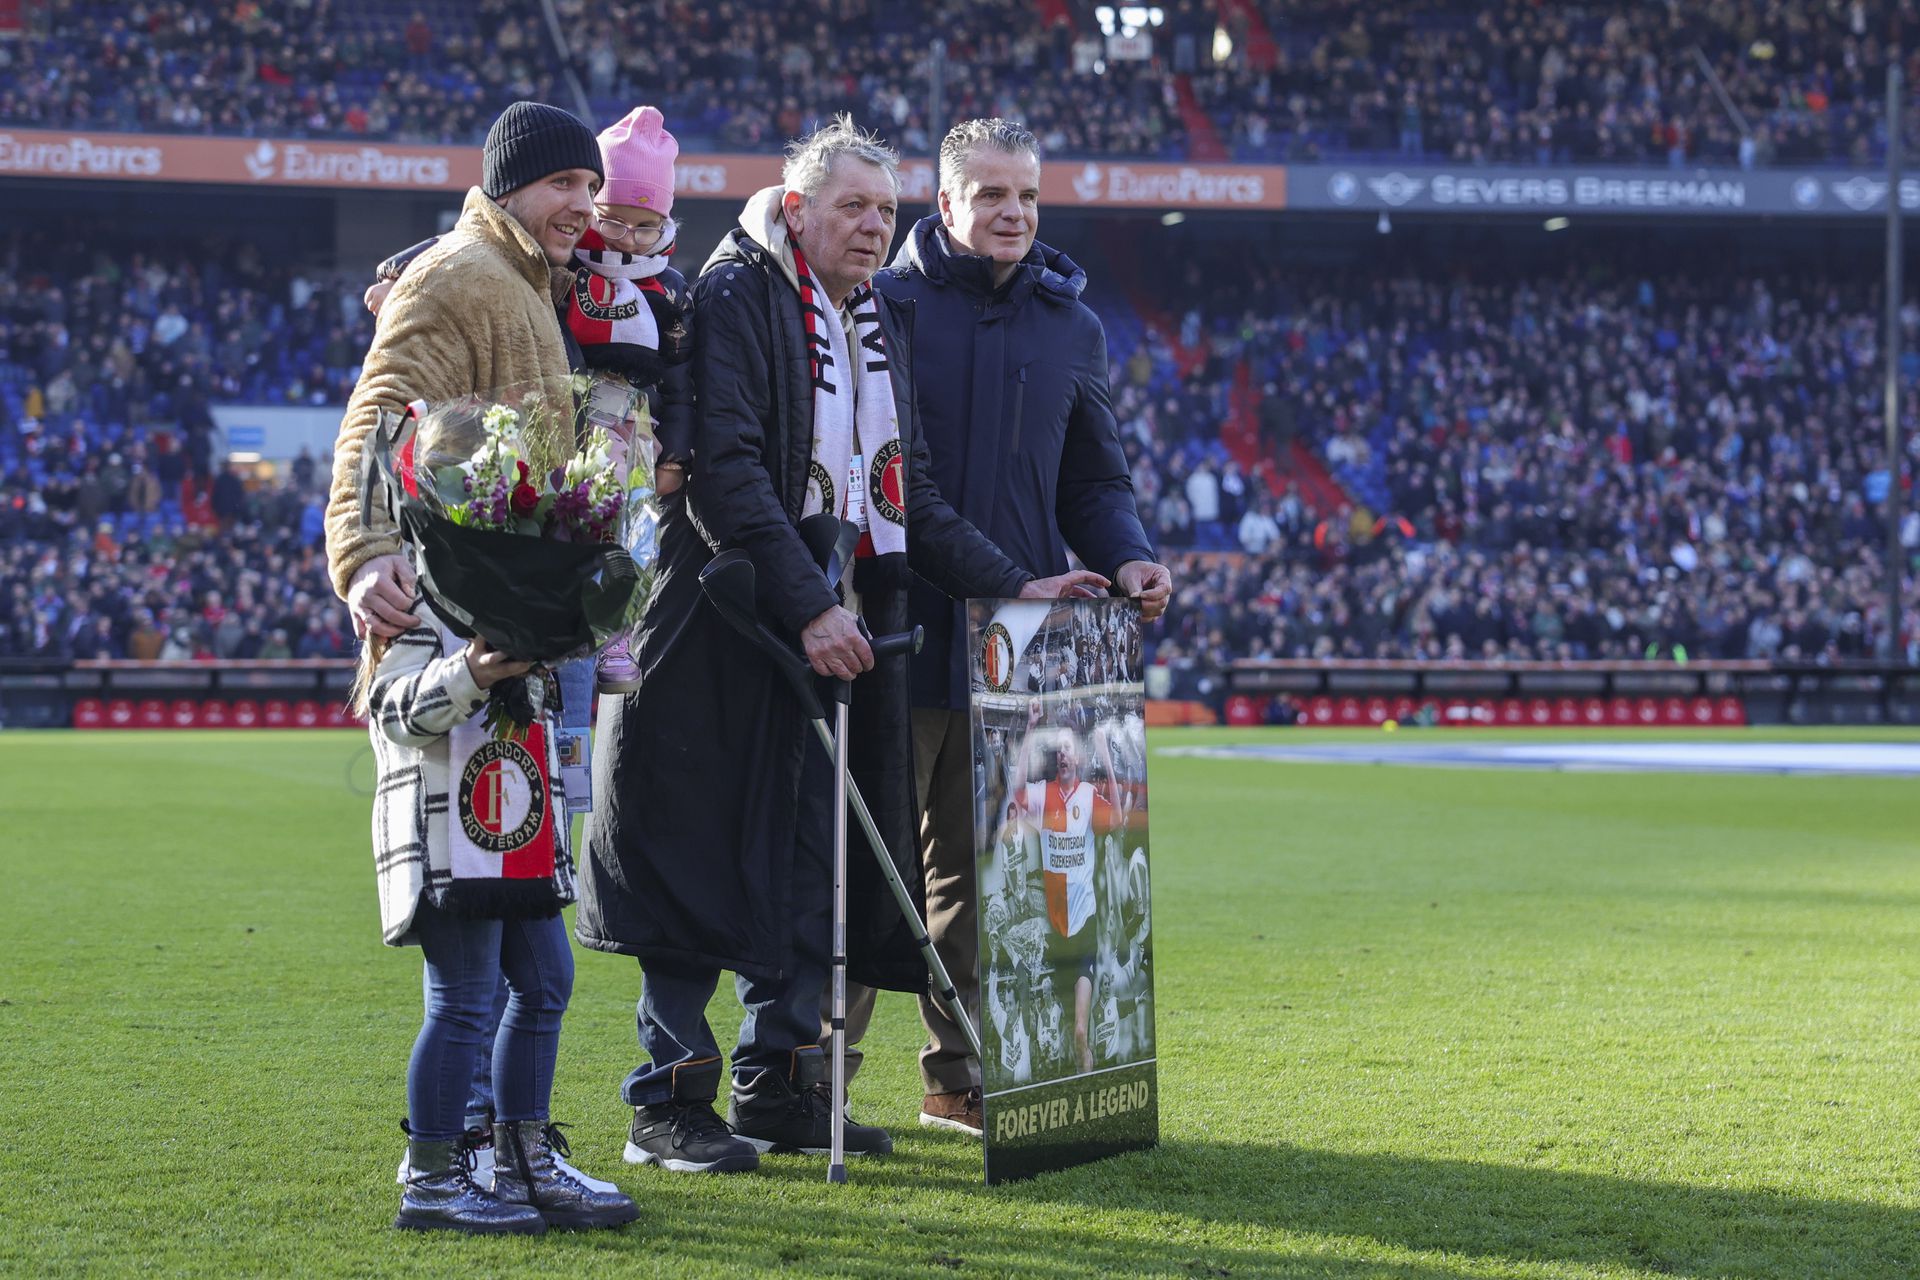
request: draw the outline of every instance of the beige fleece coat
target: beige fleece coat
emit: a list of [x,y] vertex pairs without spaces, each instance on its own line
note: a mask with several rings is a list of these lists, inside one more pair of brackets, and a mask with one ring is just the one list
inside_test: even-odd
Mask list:
[[567,403],[569,364],[555,305],[571,285],[571,273],[551,266],[541,249],[513,217],[476,187],[469,191],[456,228],[412,263],[381,307],[373,342],[346,411],[335,446],[332,482],[325,523],[329,570],[335,590],[344,599],[354,573],[369,560],[401,547],[392,525],[377,515],[371,529],[361,519],[361,470],[364,442],[383,409],[402,410],[412,400],[436,401],[540,381],[551,384],[547,394],[553,403]]

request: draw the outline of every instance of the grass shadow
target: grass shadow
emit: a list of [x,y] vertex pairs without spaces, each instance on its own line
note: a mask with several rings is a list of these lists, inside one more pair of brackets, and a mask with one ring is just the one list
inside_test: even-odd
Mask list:
[[1537,1264],[1563,1263],[1637,1268],[1654,1273],[1732,1280],[1851,1275],[1878,1277],[1920,1275],[1920,1210],[1751,1189],[1727,1189],[1391,1154],[1356,1154],[1254,1144],[1175,1141],[1152,1150],[986,1192],[1055,1202],[1154,1212],[1280,1232],[1357,1237],[1410,1250]]

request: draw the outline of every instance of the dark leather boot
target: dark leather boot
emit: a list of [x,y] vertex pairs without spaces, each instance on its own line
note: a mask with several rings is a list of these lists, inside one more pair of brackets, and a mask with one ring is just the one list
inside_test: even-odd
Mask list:
[[672,1072],[672,1095],[664,1102],[636,1107],[623,1159],[629,1163],[654,1165],[673,1172],[737,1172],[754,1170],[760,1165],[758,1149],[734,1135],[713,1109],[723,1068],[717,1059],[678,1065]]
[[[806,1046],[792,1052],[792,1065],[786,1074],[765,1068],[733,1081],[728,1119],[735,1133],[764,1153],[825,1154],[829,1152],[831,1106],[823,1051],[817,1046]],[[847,1120],[842,1135],[847,1156],[891,1153],[892,1140],[884,1129]]]
[[558,1127],[535,1120],[494,1124],[496,1159],[494,1192],[502,1201],[533,1207],[551,1228],[582,1229],[617,1227],[637,1220],[640,1211],[631,1199],[619,1191],[605,1192],[594,1190],[556,1163],[554,1155],[570,1156],[570,1150]]
[[475,1155],[466,1141],[428,1141],[410,1137],[401,1208],[393,1226],[410,1230],[448,1230],[479,1234],[542,1234],[548,1226],[540,1214],[526,1205],[506,1203],[474,1182]]

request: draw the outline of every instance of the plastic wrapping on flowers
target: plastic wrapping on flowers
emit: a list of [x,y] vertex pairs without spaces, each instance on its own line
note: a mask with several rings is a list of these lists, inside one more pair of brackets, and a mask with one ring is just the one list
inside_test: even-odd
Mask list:
[[[592,642],[567,653],[542,653],[541,660],[550,666],[590,653],[632,626],[644,612],[654,581],[659,510],[653,483],[653,436],[643,400],[619,378],[581,375],[568,382],[525,384],[432,404],[419,414],[407,472],[410,488],[433,513],[462,528],[522,535],[554,542],[621,550],[600,573],[578,584],[571,603],[585,618]],[[569,601],[548,599],[556,583],[513,581],[505,589],[521,597],[528,612],[565,608]]]
[[615,540],[631,556],[639,576],[623,625],[625,631],[638,624],[652,598],[658,554],[658,538],[661,513],[655,482],[656,440],[646,399],[618,376],[582,375],[575,378],[575,389],[581,403],[584,423],[592,440],[599,431],[606,443],[605,469],[624,486],[625,497],[620,507]]

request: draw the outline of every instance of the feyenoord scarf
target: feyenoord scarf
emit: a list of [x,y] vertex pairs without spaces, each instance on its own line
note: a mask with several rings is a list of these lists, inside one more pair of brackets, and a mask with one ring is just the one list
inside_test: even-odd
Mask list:
[[590,366],[617,369],[646,355],[657,353],[660,345],[659,325],[645,293],[664,294],[664,287],[655,279],[669,264],[666,250],[646,256],[629,254],[609,248],[596,231],[584,232],[575,255],[574,287],[567,314],[568,327],[581,347],[583,356]]
[[[855,522],[863,527],[859,556],[905,554],[905,475],[888,354],[879,321],[879,300],[868,282],[858,285],[848,298],[860,354],[857,368],[849,354],[846,329],[795,242],[790,240],[800,286],[801,308],[806,328],[814,411],[812,457],[803,516],[826,512]],[[858,480],[865,492],[855,491],[854,458],[862,460]]]
[[499,739],[476,717],[455,727],[449,735],[448,877],[433,892],[433,904],[455,914],[491,919],[550,915],[564,907],[556,823],[567,821],[550,787],[545,723],[536,720],[519,740]]

